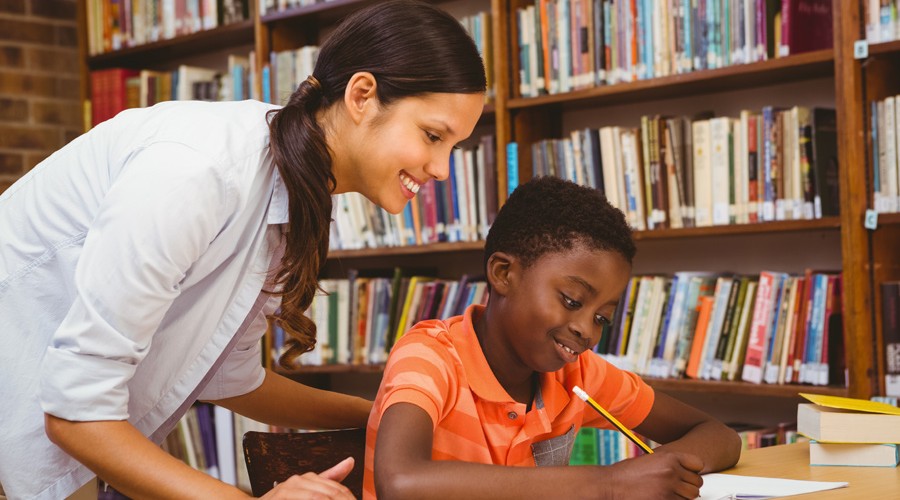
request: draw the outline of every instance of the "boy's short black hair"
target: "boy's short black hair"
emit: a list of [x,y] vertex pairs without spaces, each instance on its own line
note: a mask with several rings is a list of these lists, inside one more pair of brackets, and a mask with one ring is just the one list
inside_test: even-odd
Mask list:
[[535,178],[519,186],[510,196],[499,212],[488,233],[485,245],[485,266],[492,253],[503,252],[519,257],[526,268],[546,253],[570,250],[577,244],[584,244],[587,248],[619,252],[630,264],[636,252],[630,229],[622,212],[608,203],[605,196],[597,190],[555,177],[546,176]]

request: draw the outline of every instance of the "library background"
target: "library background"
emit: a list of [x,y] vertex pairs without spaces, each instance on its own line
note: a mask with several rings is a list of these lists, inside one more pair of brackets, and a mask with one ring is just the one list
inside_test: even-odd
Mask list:
[[[330,254],[321,276],[324,291],[309,309],[320,330],[318,347],[288,370],[276,364],[284,334],[272,328],[265,338],[263,364],[305,383],[374,398],[385,358],[396,338],[419,319],[459,314],[467,304],[486,300],[482,271],[483,239],[498,209],[515,186],[536,175],[556,175],[599,189],[628,217],[638,246],[634,276],[595,354],[642,375],[651,386],[704,410],[740,430],[748,449],[796,440],[798,392],[884,399],[900,396],[900,95],[900,23],[896,0],[459,0],[435,3],[461,20],[483,54],[490,87],[481,121],[465,147],[453,153],[450,180],[427,185],[401,216],[391,216],[355,194],[336,199]],[[172,99],[283,101],[312,70],[319,46],[341,18],[372,0],[0,0],[0,192],[64,143],[122,110]],[[245,430],[272,430],[219,408],[197,404],[163,444],[168,451],[193,466],[249,490],[239,439]],[[634,453],[617,434],[585,432],[579,439],[572,463],[610,463]]]

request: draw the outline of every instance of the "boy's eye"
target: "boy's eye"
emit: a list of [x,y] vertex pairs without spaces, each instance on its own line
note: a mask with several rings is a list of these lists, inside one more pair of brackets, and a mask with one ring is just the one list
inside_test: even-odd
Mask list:
[[602,315],[595,315],[595,321],[598,325],[603,326],[610,324],[610,320],[606,317]]
[[573,309],[577,308],[581,306],[580,302],[577,301],[563,294],[562,298],[566,306],[567,307]]

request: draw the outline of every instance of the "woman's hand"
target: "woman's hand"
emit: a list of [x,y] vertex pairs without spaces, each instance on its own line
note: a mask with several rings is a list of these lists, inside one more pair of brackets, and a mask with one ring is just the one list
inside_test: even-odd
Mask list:
[[278,483],[267,493],[261,498],[273,500],[278,499],[341,499],[350,500],[354,498],[349,489],[340,483],[353,469],[354,461],[353,457],[349,457],[329,469],[319,474],[310,472],[300,475],[295,475],[282,482]]

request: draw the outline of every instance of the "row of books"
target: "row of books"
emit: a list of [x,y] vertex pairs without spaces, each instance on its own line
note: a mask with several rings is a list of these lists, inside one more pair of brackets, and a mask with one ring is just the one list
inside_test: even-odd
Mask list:
[[198,100],[215,101],[242,100],[250,97],[250,58],[243,56],[229,55],[227,59],[227,69],[222,71],[208,68],[180,64],[174,71],[139,70],[123,68],[114,68],[92,71],[90,75],[91,95],[91,115],[92,125],[96,125],[114,116],[125,109],[151,106],[159,102],[171,100]]
[[357,193],[345,193],[334,197],[334,212],[330,245],[331,250],[427,244],[441,242],[476,241],[484,239],[498,209],[494,135],[482,136],[478,145],[465,146],[453,151],[449,165],[450,172],[448,180],[443,182],[430,182],[422,186],[417,196],[407,204],[402,213],[393,215],[378,207]]
[[94,55],[187,35],[203,30],[207,30],[244,20],[249,19],[249,0],[87,0],[87,8],[88,50],[90,55]]
[[810,464],[814,466],[866,466],[897,467],[900,462],[900,410],[897,406],[897,398],[883,397],[873,397],[870,401],[850,398],[804,394],[800,394],[811,402],[798,404],[797,428],[799,432],[810,439]]
[[631,278],[612,323],[595,350],[617,366],[645,376],[667,378],[687,378],[774,384],[845,385],[841,288],[841,274],[807,271],[804,275],[794,276],[779,272],[764,271],[758,276],[719,275],[700,272],[678,272],[671,278],[664,276],[638,276]]
[[198,403],[191,407],[160,446],[169,454],[196,469],[224,482],[236,486],[249,494],[251,488],[243,455],[242,442],[244,433],[250,431],[270,432],[277,429],[234,413],[226,408],[206,403]]
[[260,15],[272,14],[296,8],[300,8],[318,4],[328,3],[335,0],[260,0],[259,3]]
[[897,0],[863,0],[864,13],[864,17],[866,21],[866,39],[868,43],[877,43],[894,41],[900,38],[900,15],[898,15],[898,8],[900,4]]
[[883,100],[871,102],[871,137],[873,169],[873,197],[875,210],[880,213],[887,213],[900,212],[900,157],[898,145],[900,141],[900,100],[894,95]]
[[588,87],[660,77],[759,61],[814,50],[832,47],[832,6],[830,0],[558,0],[535,0],[533,4],[516,10],[518,53],[520,67],[518,92],[523,97],[561,93]]
[[632,227],[638,230],[736,224],[780,220],[821,218],[838,214],[838,191],[835,111],[831,109],[796,106],[789,109],[764,107],[761,112],[742,111],[739,117],[684,117],[644,116],[638,128],[616,126],[572,131],[568,138],[543,140],[532,144],[532,175],[556,175],[603,191],[610,203],[623,211]]
[[[262,85],[264,89],[263,101],[281,104],[285,104],[296,87],[313,73],[319,52],[319,45],[309,45],[294,49],[279,51],[272,51],[270,58],[270,62],[262,68]],[[493,58],[490,12],[481,12],[476,14],[460,18],[460,22],[472,38],[484,62],[488,90],[486,94],[486,99],[494,96],[493,69]]]
[[[610,465],[631,458],[639,456],[643,453],[638,446],[631,441],[622,433],[616,430],[584,427],[580,429],[575,439],[570,459],[570,465]],[[799,441],[795,423],[781,424],[774,428],[768,428],[744,424],[729,424],[741,437],[743,451],[770,446],[793,443]],[[657,445],[649,440],[644,440],[652,449]]]
[[[320,281],[320,287],[325,293],[316,296],[307,313],[317,326],[317,343],[314,349],[299,358],[300,365],[347,364],[383,364],[395,341],[419,321],[437,318],[446,318],[462,314],[466,307],[474,303],[483,304],[487,302],[487,285],[485,281],[465,275],[458,280],[446,280],[417,274],[397,268],[391,277],[361,277],[354,270],[348,279],[328,279]],[[273,325],[269,353],[276,360],[284,348],[285,334],[279,327]]]
[[[282,105],[286,104],[292,93],[308,76],[313,74],[319,51],[319,45],[308,45],[295,49],[271,52],[270,62],[263,70],[263,87],[270,88],[271,98],[263,97],[264,101]],[[271,75],[271,82],[267,82],[266,74]]]

